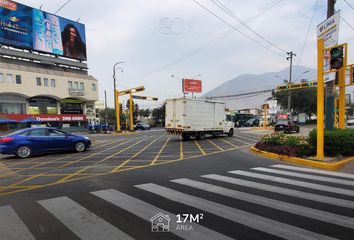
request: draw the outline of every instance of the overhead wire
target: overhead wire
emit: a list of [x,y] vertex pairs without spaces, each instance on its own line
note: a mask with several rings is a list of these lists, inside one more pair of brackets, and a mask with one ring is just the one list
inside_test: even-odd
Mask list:
[[246,37],[248,39],[260,46],[269,51],[274,52],[272,53],[279,56],[282,58],[286,57],[285,56],[280,54],[269,48],[263,45],[263,44],[256,40],[252,38],[248,35],[241,31],[233,25],[228,22],[216,14],[212,11],[196,0],[191,0],[194,2],[202,8],[217,18],[230,27],[234,29],[242,35]]
[[[303,54],[307,43],[309,34],[311,29],[314,17],[317,10],[318,4],[319,1],[317,0],[316,1],[313,12],[311,18],[310,23],[308,27],[307,31],[303,45],[301,49],[300,58],[299,56],[299,61],[298,65],[301,65],[302,61]],[[296,79],[294,82],[295,83],[301,75],[300,73],[299,77],[298,75]]]
[[[124,78],[124,80],[128,80],[137,79],[152,75],[161,71],[182,61],[196,54],[201,51],[210,47],[221,40],[230,35],[234,32],[237,31],[233,28],[232,28],[221,34],[204,44],[188,53],[188,54],[181,57],[172,62],[160,67],[155,69],[136,76]],[[244,21],[247,23],[249,23],[265,13],[283,1],[284,0],[276,0],[271,2],[259,10],[259,12],[255,15]],[[242,25],[240,25],[235,28],[239,28],[243,26]]]
[[230,16],[238,22],[261,39],[266,42],[270,45],[279,50],[285,53],[287,52],[287,51],[279,47],[275,44],[260,34],[250,27],[243,21],[233,12],[227,7],[219,0],[209,0],[213,3]]

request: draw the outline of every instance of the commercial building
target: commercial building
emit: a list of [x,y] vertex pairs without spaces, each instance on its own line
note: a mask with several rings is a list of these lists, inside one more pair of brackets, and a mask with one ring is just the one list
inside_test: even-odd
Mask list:
[[[37,125],[55,126],[75,130],[83,130],[87,125],[97,121],[95,102],[98,100],[98,80],[88,74],[88,67],[86,63],[86,49],[85,28],[83,24],[63,18],[11,1],[11,7],[3,2],[0,3],[0,30],[0,131],[4,131]],[[74,36],[66,31],[75,32]]]

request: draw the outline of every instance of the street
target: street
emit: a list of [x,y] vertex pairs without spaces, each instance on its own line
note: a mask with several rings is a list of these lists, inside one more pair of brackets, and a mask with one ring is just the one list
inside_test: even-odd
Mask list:
[[[291,166],[278,161],[263,158],[249,152],[249,146],[257,141],[257,136],[238,131],[233,138],[226,137],[208,138],[202,141],[180,141],[180,137],[167,135],[164,131],[153,130],[120,136],[112,135],[92,135],[94,142],[92,149],[82,154],[68,153],[40,156],[24,160],[9,157],[1,158],[0,217],[0,239],[351,239],[354,232],[354,175]],[[168,217],[168,231],[162,232],[153,231],[150,220],[159,213]]]

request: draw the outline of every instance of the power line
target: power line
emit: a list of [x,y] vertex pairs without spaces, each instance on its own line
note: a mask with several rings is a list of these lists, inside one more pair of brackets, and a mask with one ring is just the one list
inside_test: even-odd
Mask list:
[[353,10],[354,10],[354,7],[346,0],[344,0],[345,4],[346,2],[348,6]]
[[310,30],[311,30],[312,24],[317,8],[318,4],[318,0],[316,0],[316,2],[312,15],[310,22],[305,38],[304,43],[301,50],[299,61],[298,65],[301,65],[304,49],[305,49],[307,42]]
[[63,4],[54,14],[56,14],[70,2],[72,0],[69,0]]
[[350,24],[341,16],[342,17],[340,17],[343,22],[350,28],[353,30],[354,30],[353,26]]
[[234,13],[228,8],[219,0],[209,0],[213,3],[230,16],[245,27],[260,38],[261,39],[268,43],[268,44],[285,53],[287,52],[273,43],[254,30],[250,27],[244,22]]
[[271,49],[266,47],[256,40],[252,38],[246,34],[242,32],[237,28],[228,22],[226,21],[222,18],[206,7],[199,2],[195,0],[191,0],[201,7],[217,18],[223,22],[227,25],[234,29],[244,36],[258,45],[264,48],[269,51],[273,52],[274,54],[279,56],[283,58],[284,56],[278,53]]
[[[160,67],[154,70],[146,72],[142,74],[132,77],[125,78],[125,80],[128,80],[137,79],[152,75],[163,70],[180,62],[196,54],[201,51],[210,47],[219,41],[230,35],[237,30],[231,29],[219,35],[213,39],[193,50],[185,56],[181,57],[170,63]],[[275,0],[265,6],[261,9],[260,8],[259,13],[258,13],[252,17],[250,17],[244,22],[249,23],[257,18],[283,1],[284,0]],[[243,27],[242,26],[242,25],[237,26],[237,28]]]
[[210,99],[227,98],[236,98],[244,96],[248,96],[250,95],[255,96],[265,93],[271,92],[275,89],[273,88],[271,89],[261,90],[257,91],[242,93],[229,95],[215,96],[207,97],[205,98]]

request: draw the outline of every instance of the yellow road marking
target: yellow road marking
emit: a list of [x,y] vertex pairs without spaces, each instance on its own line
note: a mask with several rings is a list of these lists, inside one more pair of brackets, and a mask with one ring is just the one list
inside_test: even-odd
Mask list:
[[180,159],[183,159],[184,158],[183,143],[182,139],[180,139]]
[[101,163],[121,153],[129,149],[145,140],[149,138],[151,137],[149,137],[144,139],[143,139],[123,149],[103,159],[97,162],[97,163]]
[[228,141],[224,139],[220,138],[220,140],[236,148],[239,148],[239,146],[234,145],[236,144],[231,143]]
[[193,140],[194,142],[195,143],[202,154],[202,155],[206,155],[205,151],[203,150],[197,141]]
[[150,164],[151,165],[155,164],[155,163],[160,156],[163,151],[165,148],[167,144],[170,139],[171,135],[170,137],[169,135],[167,139],[158,153]]
[[[238,141],[247,145],[248,146],[252,145],[251,144],[247,142],[241,140],[233,137],[232,139]],[[239,137],[239,136],[238,135],[238,137]]]
[[[135,139],[130,139],[128,140],[120,143],[120,144],[112,146],[113,147],[106,148],[106,149],[90,155],[79,159],[74,161],[72,161],[63,165],[58,167],[59,169],[62,168],[66,167],[73,164],[80,162],[86,159],[90,158],[99,154],[105,152],[114,148],[122,145],[129,142],[133,141]],[[114,143],[116,143],[115,141]]]
[[66,181],[66,180],[71,178],[75,176],[80,174],[82,172],[86,170],[86,168],[84,168],[80,170],[61,179],[56,182],[61,183],[62,183]]
[[0,192],[5,190],[8,189],[15,187],[20,184],[24,183],[36,178],[40,177],[43,174],[38,174],[33,176],[32,176],[28,178],[22,180],[6,187],[0,190]]
[[155,142],[163,136],[161,136],[157,138],[149,144],[142,149],[127,160],[117,166],[112,170],[111,171],[112,173],[116,172],[122,167],[126,164],[132,159],[137,156],[145,150]]
[[224,149],[220,147],[216,144],[210,140],[208,138],[208,142],[210,142],[210,143],[221,151],[225,150]]

